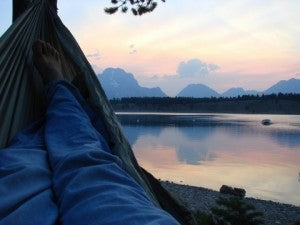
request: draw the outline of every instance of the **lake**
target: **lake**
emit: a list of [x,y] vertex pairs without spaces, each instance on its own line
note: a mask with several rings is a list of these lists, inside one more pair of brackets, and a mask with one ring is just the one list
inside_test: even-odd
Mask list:
[[[146,113],[117,113],[119,119],[140,165],[153,174],[156,178],[197,186],[218,190],[223,184],[246,189],[248,197],[252,197],[292,204],[300,206],[300,115],[264,115],[230,114]],[[261,121],[266,118],[271,119],[273,125],[267,126],[262,125]]]

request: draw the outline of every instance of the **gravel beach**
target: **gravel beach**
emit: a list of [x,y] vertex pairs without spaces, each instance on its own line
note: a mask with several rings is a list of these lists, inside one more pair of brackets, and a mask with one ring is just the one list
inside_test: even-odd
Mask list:
[[[199,210],[205,212],[210,212],[210,208],[216,205],[215,201],[220,197],[224,197],[228,196],[212,190],[200,187],[196,187],[187,185],[176,184],[171,182],[166,181],[162,181],[162,186],[166,188],[173,196],[181,200],[189,209],[194,211]],[[264,214],[263,218],[266,225],[294,225],[296,221],[300,221],[300,207],[295,206],[287,204],[278,203],[276,202],[257,199],[251,198],[245,198],[246,202],[251,204],[255,206],[257,210]]]

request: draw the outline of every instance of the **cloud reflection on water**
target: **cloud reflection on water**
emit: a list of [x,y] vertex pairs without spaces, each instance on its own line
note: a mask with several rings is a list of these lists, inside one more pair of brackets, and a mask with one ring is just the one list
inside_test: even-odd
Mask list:
[[[182,181],[187,184],[203,186],[217,190],[222,184],[226,184],[246,188],[248,196],[277,200],[300,205],[300,183],[298,179],[300,160],[300,128],[277,126],[265,127],[260,125],[259,120],[251,120],[245,121],[239,117],[234,121],[224,118],[217,127],[218,120],[199,122],[195,125],[184,126],[183,122],[173,118],[171,123],[163,117],[163,124],[157,123],[151,124],[151,118],[147,119],[149,123],[143,124],[139,117],[139,124],[123,122],[125,132],[141,165],[159,178],[172,180],[178,182]],[[193,118],[184,117],[183,121],[187,122],[197,120],[197,117]],[[207,116],[205,120],[211,120]],[[276,122],[276,117],[272,118]]]

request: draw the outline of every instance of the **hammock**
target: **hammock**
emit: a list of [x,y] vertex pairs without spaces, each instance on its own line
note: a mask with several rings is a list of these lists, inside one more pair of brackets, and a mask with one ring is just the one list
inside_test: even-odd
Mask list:
[[[18,15],[14,11],[14,17],[15,21],[12,25],[0,39],[0,148],[7,146],[9,142],[15,135],[19,131],[37,119],[43,116],[46,107],[45,100],[43,96],[43,84],[40,76],[34,66],[32,60],[32,52],[31,47],[34,41],[38,39],[48,42],[58,50],[62,56],[63,70],[66,79],[73,83],[80,91],[85,98],[95,106],[108,131],[108,141],[113,153],[121,158],[125,165],[126,170],[144,189],[153,203],[157,206],[167,211],[172,215],[182,224],[195,224],[192,214],[169,194],[152,175],[139,166],[133,154],[132,150],[123,133],[110,104],[105,95],[96,75],[73,36],[60,20],[53,5],[47,0],[27,0],[26,6]],[[13,0],[21,2],[25,0]]]

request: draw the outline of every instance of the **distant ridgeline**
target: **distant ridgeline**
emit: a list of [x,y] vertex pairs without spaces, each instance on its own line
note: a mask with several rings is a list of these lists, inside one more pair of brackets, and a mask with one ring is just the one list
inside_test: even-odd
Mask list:
[[135,97],[116,99],[110,100],[115,111],[120,112],[189,112],[233,113],[252,113],[286,114],[300,114],[300,94],[280,94],[260,95],[247,95],[235,97],[219,97],[203,98],[181,97]]
[[168,97],[159,87],[149,88],[141,86],[135,78],[133,74],[129,73],[122,69],[118,68],[106,68],[98,77],[100,82],[107,96],[111,101],[115,110],[120,111],[168,112],[205,112],[240,113],[263,113],[286,114],[300,114],[300,79],[293,78],[285,81],[285,80],[280,81],[264,91],[260,92],[253,90],[245,90],[242,88],[231,88],[223,93],[219,93],[204,84],[189,84],[178,93],[175,98]]

